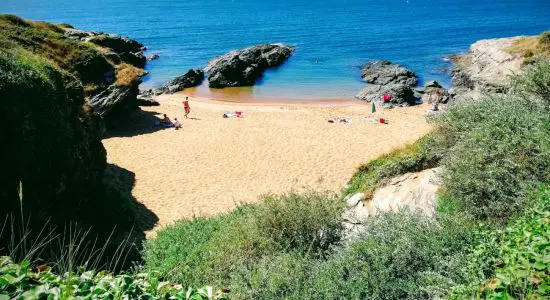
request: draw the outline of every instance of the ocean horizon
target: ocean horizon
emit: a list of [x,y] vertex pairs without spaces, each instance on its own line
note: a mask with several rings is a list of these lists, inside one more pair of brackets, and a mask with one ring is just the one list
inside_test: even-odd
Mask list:
[[[256,99],[351,99],[366,84],[360,80],[360,65],[372,60],[385,59],[406,66],[418,74],[421,84],[428,80],[437,80],[447,87],[451,85],[448,73],[450,63],[446,57],[467,51],[471,44],[481,39],[537,34],[550,28],[550,1],[498,1],[444,0],[436,4],[426,0],[388,0],[384,1],[332,0],[319,2],[282,0],[275,3],[247,0],[222,1],[218,0],[169,0],[147,1],[111,0],[92,1],[86,0],[52,0],[47,2],[39,0],[1,0],[0,13],[15,14],[25,18],[60,23],[68,23],[80,29],[100,31],[128,36],[145,44],[148,49],[147,54],[158,54],[161,58],[147,63],[146,69],[150,72],[144,79],[141,88],[157,87],[169,79],[185,73],[188,69],[205,67],[210,60],[229,51],[263,43],[282,43],[296,46],[296,52],[283,66],[268,71],[254,87],[234,90],[230,93],[237,98],[239,94]],[[201,96],[213,95],[206,82],[195,92]]]

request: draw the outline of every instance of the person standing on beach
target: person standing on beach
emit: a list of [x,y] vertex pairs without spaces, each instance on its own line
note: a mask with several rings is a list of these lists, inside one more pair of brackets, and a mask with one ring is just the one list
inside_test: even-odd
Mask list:
[[188,118],[188,116],[190,112],[190,107],[188,99],[188,98],[187,96],[183,102],[185,113],[185,118]]

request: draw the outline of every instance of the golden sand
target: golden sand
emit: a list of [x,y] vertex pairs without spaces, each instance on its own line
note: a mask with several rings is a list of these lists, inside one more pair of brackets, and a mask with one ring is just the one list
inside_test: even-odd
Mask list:
[[[159,97],[160,106],[142,108],[143,112],[131,116],[132,128],[127,131],[117,132],[103,141],[108,153],[108,161],[135,173],[135,185],[131,194],[159,218],[157,228],[181,219],[196,216],[207,216],[228,211],[240,203],[249,203],[257,201],[260,195],[268,193],[283,193],[293,189],[298,190],[309,188],[339,192],[359,165],[401,146],[411,143],[427,133],[431,129],[425,120],[426,105],[388,110],[381,109],[372,115],[369,106],[363,103],[336,105],[326,103],[318,105],[268,104],[217,103],[195,98],[190,99],[191,110],[190,119],[185,119],[181,94]],[[181,130],[168,129],[160,130],[151,128],[152,117],[161,117],[164,112],[171,118],[175,117],[184,125]],[[243,111],[244,118],[221,118],[224,111]],[[339,116],[352,119],[353,124],[329,123],[328,119]],[[389,124],[370,123],[363,118],[382,117],[389,119]]]

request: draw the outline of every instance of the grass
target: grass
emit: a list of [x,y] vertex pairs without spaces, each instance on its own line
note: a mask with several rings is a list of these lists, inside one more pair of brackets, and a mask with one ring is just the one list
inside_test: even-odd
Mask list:
[[344,195],[347,195],[359,192],[365,193],[367,200],[371,198],[375,189],[387,179],[394,176],[410,172],[416,172],[435,167],[439,163],[440,157],[430,150],[431,145],[431,136],[427,135],[415,143],[396,150],[371,161],[359,167],[345,189]]
[[115,84],[123,86],[128,86],[133,85],[139,82],[141,77],[147,73],[144,70],[131,65],[130,64],[122,63],[116,67],[116,79]]
[[505,49],[509,54],[516,56],[520,56],[525,58],[525,64],[529,64],[533,63],[536,58],[550,58],[550,32],[544,32],[537,36],[521,37],[516,40],[513,44]]

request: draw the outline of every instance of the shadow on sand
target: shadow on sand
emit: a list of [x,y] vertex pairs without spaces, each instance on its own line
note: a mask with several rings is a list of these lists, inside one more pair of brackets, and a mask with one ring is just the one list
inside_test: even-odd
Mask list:
[[117,137],[129,137],[152,133],[169,128],[167,128],[157,125],[162,119],[156,115],[162,116],[162,113],[154,111],[143,111],[141,108],[125,116],[112,117],[105,121],[107,129],[104,138]]
[[107,188],[117,193],[121,201],[125,202],[124,204],[128,206],[131,214],[129,217],[129,222],[133,221],[136,230],[143,231],[151,230],[158,222],[158,217],[144,205],[138,201],[133,197],[132,192],[136,182],[135,173],[114,164],[108,164],[105,171],[104,182]]

